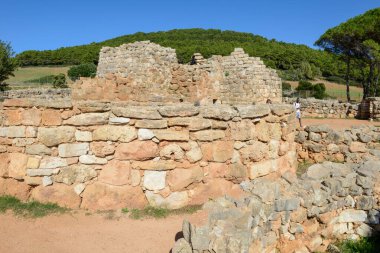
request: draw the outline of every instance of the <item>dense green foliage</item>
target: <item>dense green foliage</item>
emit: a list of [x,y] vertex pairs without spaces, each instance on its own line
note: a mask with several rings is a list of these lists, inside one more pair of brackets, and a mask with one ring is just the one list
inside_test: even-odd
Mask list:
[[70,79],[74,81],[80,78],[81,77],[94,77],[96,74],[97,67],[96,66],[94,63],[86,63],[71,67],[68,71],[68,75],[70,78]]
[[61,74],[63,73],[56,75],[55,74],[53,81],[53,87],[56,88],[65,88],[67,87],[66,82],[66,78],[65,74]]
[[316,41],[316,45],[337,56],[345,62],[346,66],[345,78],[347,85],[347,98],[349,101],[349,80],[351,75],[357,80],[361,80],[364,90],[364,97],[372,95],[380,95],[379,81],[380,73],[380,8],[376,8],[356,17],[352,18],[345,22],[335,27],[328,30]]
[[380,238],[378,235],[377,237],[363,238],[357,241],[347,240],[342,242],[337,245],[341,251],[343,253],[376,253],[380,252]]
[[322,83],[313,84],[307,81],[299,81],[299,84],[296,89],[298,91],[310,91],[312,96],[318,99],[322,99],[326,97],[327,96],[326,92],[326,88],[324,84]]
[[56,213],[63,213],[69,210],[58,206],[58,205],[50,203],[44,204],[35,201],[27,202],[26,203],[22,202],[18,199],[12,196],[0,196],[0,213],[4,213],[8,210],[13,210],[14,214],[25,217],[30,217],[34,218],[41,217],[51,214]]
[[93,43],[86,45],[62,48],[56,50],[36,51],[25,51],[17,56],[22,66],[53,65],[74,65],[91,62],[97,64],[99,52],[102,46],[110,46],[114,47],[125,43],[129,43],[137,41],[149,40],[166,47],[170,47],[176,49],[179,62],[186,63],[190,61],[193,53],[198,52],[207,58],[213,55],[228,55],[237,47],[241,47],[251,56],[261,57],[267,66],[280,70],[281,75],[290,80],[310,79],[320,75],[329,76],[333,75],[337,76],[341,76],[345,73],[344,62],[339,60],[333,55],[326,52],[312,49],[304,45],[299,45],[269,40],[263,37],[247,33],[211,29],[207,30],[201,29],[182,29],[163,32],[145,33],[138,33],[119,37],[98,43]]
[[7,43],[0,40],[0,91],[4,90],[7,88],[7,84],[3,82],[9,78],[9,76],[14,76],[13,72],[15,71],[18,65],[17,60],[12,56],[14,56],[14,52],[11,47],[10,43]]

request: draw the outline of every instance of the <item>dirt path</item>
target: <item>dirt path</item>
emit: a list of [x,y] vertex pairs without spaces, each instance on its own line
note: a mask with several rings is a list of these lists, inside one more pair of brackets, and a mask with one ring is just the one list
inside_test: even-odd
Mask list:
[[311,125],[321,124],[325,124],[329,125],[332,129],[340,130],[354,126],[361,125],[371,125],[380,126],[380,122],[371,122],[367,120],[346,119],[310,119],[304,118],[306,119],[302,119],[302,123],[304,126]]
[[18,218],[11,214],[4,214],[0,215],[0,252],[15,253],[66,253],[70,252],[81,253],[119,253],[123,252],[144,253],[169,253],[174,244],[176,235],[182,230],[182,225],[183,219],[199,220],[204,219],[204,214],[200,213],[191,215],[177,216],[173,216],[163,219],[153,219],[135,220],[124,217],[117,219],[108,219],[103,215],[95,214],[88,216],[84,214],[68,214],[56,216],[52,216],[36,219],[30,219]]

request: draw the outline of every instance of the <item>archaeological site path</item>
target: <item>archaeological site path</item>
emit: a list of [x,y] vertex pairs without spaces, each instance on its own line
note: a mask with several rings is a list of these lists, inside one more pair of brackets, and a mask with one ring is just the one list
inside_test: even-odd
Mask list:
[[149,219],[135,220],[125,217],[108,219],[105,215],[97,214],[87,215],[83,212],[78,214],[69,214],[52,216],[36,219],[29,219],[19,218],[10,214],[0,216],[0,252],[15,253],[49,253],[53,252],[58,253],[99,253],[103,252],[112,253],[128,252],[139,253],[168,253],[174,244],[176,234],[182,230],[182,225],[183,219],[189,219],[195,221],[204,219],[203,214],[197,213],[192,215],[170,216],[164,219]]

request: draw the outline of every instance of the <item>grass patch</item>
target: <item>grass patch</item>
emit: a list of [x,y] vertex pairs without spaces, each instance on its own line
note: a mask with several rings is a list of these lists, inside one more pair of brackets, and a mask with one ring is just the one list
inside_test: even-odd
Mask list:
[[9,210],[13,211],[14,214],[20,216],[24,217],[37,218],[46,216],[51,214],[60,213],[65,213],[69,209],[61,207],[56,204],[49,203],[47,204],[43,204],[39,202],[35,201],[27,202],[22,202],[18,199],[12,196],[0,196],[0,213],[4,213]]
[[303,161],[298,164],[298,169],[297,167],[296,175],[299,177],[306,172],[309,167],[314,164],[315,163],[313,163],[309,161]]
[[379,253],[380,251],[380,238],[378,235],[377,237],[361,238],[362,239],[356,241],[350,240],[343,241],[337,244],[336,246],[340,249],[342,253]]
[[[150,217],[157,218],[155,219],[165,218],[171,215],[191,214],[201,209],[202,205],[190,205],[192,206],[187,206],[182,208],[171,210],[169,209],[156,207],[148,206],[143,209],[134,209],[130,210],[130,217],[133,219],[140,219]],[[123,210],[126,209],[129,211],[126,207],[121,211],[124,212]]]

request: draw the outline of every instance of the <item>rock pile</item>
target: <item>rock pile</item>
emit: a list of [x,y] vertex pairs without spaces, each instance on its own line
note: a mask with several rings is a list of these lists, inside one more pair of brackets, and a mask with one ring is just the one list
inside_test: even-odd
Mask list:
[[193,225],[186,221],[183,224],[183,239],[177,241],[173,249],[173,253],[224,252],[281,252],[285,253],[304,252],[324,252],[331,243],[338,239],[357,239],[362,236],[369,236],[380,229],[379,195],[380,191],[380,161],[368,161],[360,164],[345,164],[326,162],[309,167],[306,173],[299,179],[291,173],[284,173],[281,179],[275,180],[269,177],[262,177],[249,181],[242,182],[241,187],[250,195],[242,199],[234,199],[230,197],[223,197],[207,203],[203,206],[209,213],[209,218],[207,223],[201,226]]
[[356,163],[365,160],[380,159],[380,127],[370,126],[353,126],[352,128],[340,131],[333,130],[326,125],[312,125],[306,127],[304,131],[297,131],[296,137],[298,157],[300,161],[307,161],[318,162],[327,161],[350,162]]

